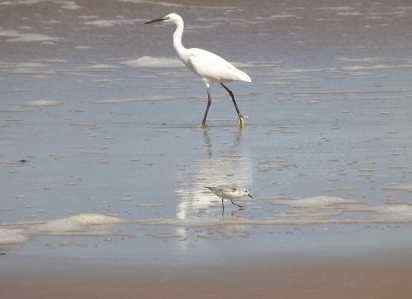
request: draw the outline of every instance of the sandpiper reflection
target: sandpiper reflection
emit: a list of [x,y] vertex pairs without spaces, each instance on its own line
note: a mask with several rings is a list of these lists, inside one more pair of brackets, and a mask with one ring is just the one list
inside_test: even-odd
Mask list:
[[242,142],[241,134],[243,133],[239,129],[234,135],[228,131],[228,138],[232,137],[232,143],[227,143],[223,145],[214,146],[212,142],[214,136],[210,136],[207,130],[204,130],[204,137],[206,152],[206,156],[204,160],[194,161],[180,164],[178,170],[177,180],[179,184],[177,191],[178,199],[176,218],[181,219],[187,219],[191,217],[199,217],[210,214],[214,217],[221,214],[221,200],[207,190],[204,186],[212,186],[229,184],[233,184],[250,188],[252,185],[252,160],[247,148]]

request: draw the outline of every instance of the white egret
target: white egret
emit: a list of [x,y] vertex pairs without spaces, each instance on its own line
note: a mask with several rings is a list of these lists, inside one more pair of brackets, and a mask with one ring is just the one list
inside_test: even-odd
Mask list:
[[233,93],[224,83],[237,80],[238,81],[251,82],[251,79],[245,72],[241,71],[224,59],[217,55],[203,49],[193,48],[188,49],[183,46],[182,41],[182,36],[184,28],[184,22],[180,15],[172,13],[160,18],[145,22],[147,24],[158,22],[170,22],[176,24],[176,29],[173,35],[173,45],[181,61],[192,71],[196,74],[201,77],[206,86],[207,90],[208,102],[201,126],[201,127],[205,127],[206,120],[211,102],[210,83],[220,83],[230,95],[236,110],[239,120],[239,126],[244,127],[244,117],[240,112]]
[[213,192],[216,196],[220,197],[222,201],[222,209],[223,207],[222,215],[225,208],[224,205],[224,199],[228,199],[232,202],[231,203],[241,208],[243,208],[243,206],[236,203],[232,200],[241,198],[245,196],[248,196],[253,199],[253,198],[248,189],[243,189],[233,185],[219,185],[221,186],[211,187],[204,187],[206,188]]

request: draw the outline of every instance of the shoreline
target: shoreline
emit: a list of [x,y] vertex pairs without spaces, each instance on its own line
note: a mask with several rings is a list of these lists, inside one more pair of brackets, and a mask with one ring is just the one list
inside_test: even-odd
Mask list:
[[[412,9],[401,0],[372,2],[350,1],[293,1],[271,2],[229,1],[221,2],[177,0],[172,2],[142,1],[0,1],[0,37],[1,41],[0,82],[3,91],[0,106],[0,177],[3,182],[0,206],[0,298],[193,298],[412,298],[411,276],[412,268],[412,204],[412,156],[410,135],[412,95],[410,85]],[[203,115],[207,98],[202,81],[181,65],[172,46],[173,26],[147,26],[143,23],[173,11],[181,14],[188,26],[183,38],[187,47],[200,47],[221,55],[252,76],[252,84],[233,83],[233,90],[242,112],[250,116],[244,129],[239,130],[230,97],[220,86],[210,87],[213,100],[207,130],[195,128]],[[203,187],[234,184],[250,189],[255,199],[245,201],[246,209],[228,206],[222,218],[221,199]]]
[[281,298],[410,298],[412,294],[410,279],[412,271],[412,253],[405,252],[377,253],[366,256],[334,257],[325,258],[320,255],[312,260],[293,254],[270,258],[258,257],[247,260],[224,262],[213,261],[199,265],[179,265],[160,267],[140,267],[136,266],[122,267],[113,267],[109,264],[99,263],[95,268],[86,270],[74,267],[70,269],[58,268],[49,271],[45,270],[9,275],[3,271],[0,275],[2,293],[5,298],[51,298],[55,296],[61,298],[111,298],[115,297],[124,298],[248,298],[254,297],[265,298],[274,296]]

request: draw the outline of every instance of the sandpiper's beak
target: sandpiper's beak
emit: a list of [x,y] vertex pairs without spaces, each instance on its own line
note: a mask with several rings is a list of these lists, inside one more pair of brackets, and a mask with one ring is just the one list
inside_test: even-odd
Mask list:
[[165,21],[167,19],[164,17],[162,18],[160,18],[148,21],[143,24],[149,24],[157,22]]
[[251,194],[248,194],[248,196],[252,199],[254,199]]

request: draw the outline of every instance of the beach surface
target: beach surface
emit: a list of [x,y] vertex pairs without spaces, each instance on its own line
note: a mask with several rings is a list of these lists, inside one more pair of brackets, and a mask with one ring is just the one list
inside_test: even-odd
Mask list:
[[[410,298],[412,231],[412,130],[412,90],[410,82],[412,63],[412,6],[406,1],[306,1],[258,2],[251,6],[250,1],[62,1],[24,0],[0,2],[0,183],[0,297],[9,298],[152,298],[395,298]],[[207,96],[204,84],[178,61],[172,45],[173,24],[144,25],[145,21],[161,17],[175,11],[185,19],[184,45],[216,52],[250,75],[253,81],[228,83],[246,120],[245,128],[237,127],[237,116],[229,95],[217,84],[211,86],[212,103],[205,130],[196,127],[203,117]],[[231,184],[250,189],[254,199],[246,198],[235,201],[245,206],[242,210],[226,201],[223,214],[221,200],[204,187]]]
[[3,271],[0,276],[2,283],[2,297],[7,298],[88,298],[92,297],[107,298],[248,298],[255,296],[262,298],[408,298],[412,295],[410,284],[412,263],[410,253],[399,253],[395,255],[371,255],[361,258],[357,257],[344,259],[324,259],[316,258],[310,261],[292,256],[280,256],[276,259],[254,258],[233,263],[206,263],[201,266],[193,266],[183,267],[179,266],[155,268],[125,267],[110,267],[101,264],[95,265],[94,269],[85,271],[56,269],[52,272],[24,273],[17,275],[5,275]]

